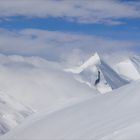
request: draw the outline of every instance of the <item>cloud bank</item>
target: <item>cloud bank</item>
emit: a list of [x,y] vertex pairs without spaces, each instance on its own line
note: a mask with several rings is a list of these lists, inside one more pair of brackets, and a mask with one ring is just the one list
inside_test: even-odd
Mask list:
[[61,32],[57,31],[52,31],[33,29],[26,29],[18,31],[11,31],[4,29],[0,29],[0,52],[6,54],[16,54],[32,56],[33,55],[44,57],[48,59],[61,62],[76,63],[83,59],[83,60],[87,58],[95,52],[99,53],[103,56],[109,56],[112,54],[120,54],[125,55],[125,54],[129,55],[131,51],[132,52],[136,53],[137,51],[139,54],[138,47],[140,43],[140,42],[139,42],[116,40],[89,35],[80,34],[68,33]]
[[140,2],[138,1],[130,1],[132,2],[117,0],[25,0],[21,1],[15,0],[1,0],[0,3],[0,16],[2,17],[19,16],[34,17],[47,18],[45,17],[63,18],[67,20],[72,21],[83,23],[104,23],[114,25],[122,24],[122,21],[119,19],[126,18],[140,18]]

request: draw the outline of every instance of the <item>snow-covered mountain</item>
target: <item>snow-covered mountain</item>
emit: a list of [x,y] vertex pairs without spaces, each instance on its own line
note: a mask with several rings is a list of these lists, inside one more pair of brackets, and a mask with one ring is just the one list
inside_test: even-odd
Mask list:
[[114,68],[119,75],[126,79],[130,81],[134,81],[140,79],[140,58],[138,56],[134,56],[132,57],[131,57],[115,65]]
[[[140,80],[128,82],[129,78],[112,69],[105,61],[101,59],[97,53],[80,66],[70,69],[63,70],[59,64],[37,57],[26,57],[14,55],[10,56],[0,55],[0,90],[1,88],[0,97],[0,135],[7,133],[0,137],[0,140],[11,140],[37,139],[37,140],[44,139],[90,139],[105,140],[131,139],[136,139],[140,138],[139,132],[140,126],[140,110],[139,112],[140,104],[140,97],[139,93],[140,87]],[[127,65],[129,70],[132,69],[128,75],[135,70],[139,73],[139,61],[138,57],[132,57]],[[108,94],[99,94],[98,90],[103,93],[110,91]],[[99,82],[95,87],[95,81],[100,78]],[[121,67],[125,67],[122,62]],[[137,75],[134,76],[138,79]],[[100,76],[98,75],[100,70]]]
[[[95,54],[82,64],[81,66],[70,69],[67,69],[64,71],[68,72],[73,73],[74,77],[79,81],[83,83],[85,83],[90,86],[90,87],[95,88],[102,93],[105,93],[113,90],[114,89],[118,88],[128,83],[128,81],[122,78],[106,63],[102,60],[100,58],[98,54],[96,52]],[[95,86],[95,82],[98,78],[98,72],[100,72],[100,79],[99,83]]]

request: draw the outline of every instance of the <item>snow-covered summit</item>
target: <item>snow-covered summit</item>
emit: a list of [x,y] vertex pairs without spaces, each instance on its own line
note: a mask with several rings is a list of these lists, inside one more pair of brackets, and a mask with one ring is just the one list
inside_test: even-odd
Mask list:
[[74,73],[78,73],[77,74],[81,72],[86,69],[96,65],[100,64],[100,58],[98,54],[99,53],[95,53],[94,55],[90,57],[87,61],[84,62],[81,66],[70,69],[65,69],[65,71]]
[[[93,88],[95,88],[101,92],[101,93],[105,93],[117,88],[121,87],[123,85],[127,84],[128,82],[120,77],[109,65],[100,58],[98,53],[95,53],[94,55],[90,57],[87,61],[84,62],[81,66],[67,69],[64,71],[74,74],[74,77],[79,81],[88,85]],[[95,81],[98,80],[99,80],[99,82],[97,86],[95,86]],[[100,79],[98,79],[98,72],[100,72]]]

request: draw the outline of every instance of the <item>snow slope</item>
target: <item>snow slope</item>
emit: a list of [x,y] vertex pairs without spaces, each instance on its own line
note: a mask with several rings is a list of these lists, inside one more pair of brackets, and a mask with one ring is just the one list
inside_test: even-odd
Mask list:
[[139,57],[132,57],[124,61],[119,63],[120,64],[115,65],[114,68],[118,74],[125,78],[126,79],[130,81],[134,81],[140,79],[140,59],[137,58]]
[[1,140],[7,139],[8,140],[22,140],[29,139],[38,140],[43,139],[47,140],[52,139],[84,139],[107,140],[119,140],[125,139],[129,140],[136,139],[140,139],[140,135],[139,131],[140,125],[140,93],[139,95],[140,87],[140,81],[132,83],[115,90],[109,94],[98,95],[98,96],[81,102],[76,104],[54,112],[49,114],[43,113],[31,118],[23,124],[15,129],[16,130],[11,131],[4,136],[1,137]]
[[20,123],[27,117],[33,113],[32,109],[31,109],[28,107],[20,103],[12,97],[6,94],[5,92],[1,91],[0,92],[0,135],[3,135],[4,134],[15,127]]
[[99,67],[101,70],[107,82],[111,87],[112,89],[116,89],[129,83],[128,82],[128,81],[125,80],[118,75],[110,66],[103,61],[101,59],[101,65],[99,65]]
[[0,58],[0,89],[4,90],[7,94],[13,97],[20,102],[21,102],[32,108],[37,111],[40,111],[63,103],[68,101],[77,99],[78,98],[84,98],[90,95],[93,95],[98,93],[91,89],[89,87],[78,82],[68,74],[63,72],[58,64],[47,61],[38,57],[26,57],[14,55],[10,56],[2,55],[1,53]]
[[[85,62],[81,65],[81,66],[70,69],[67,69],[64,71],[68,72],[73,73],[75,78],[76,79],[82,83],[84,83],[88,85],[93,88],[95,88],[99,91],[102,93],[105,93],[111,91],[113,89],[119,88],[120,87],[128,83],[127,81],[122,78],[107,64],[102,60],[100,58],[98,54],[96,53]],[[101,79],[98,85],[95,87],[95,82],[98,76],[98,71],[102,72],[101,73]]]

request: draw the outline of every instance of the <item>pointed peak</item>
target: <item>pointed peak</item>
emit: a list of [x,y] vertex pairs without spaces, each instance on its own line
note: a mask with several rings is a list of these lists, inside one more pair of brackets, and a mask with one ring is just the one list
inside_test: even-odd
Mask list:
[[96,51],[91,57],[88,57],[90,58],[86,61],[92,60],[96,61],[94,60],[99,60],[100,61],[101,60],[99,55]]
[[94,65],[100,64],[100,58],[98,54],[99,53],[95,53],[95,54],[88,59],[88,60],[83,63],[83,65],[81,65],[81,69],[82,67],[83,69],[88,67]]
[[98,52],[95,52],[93,56],[99,57],[100,59],[100,56]]
[[99,56],[98,53],[96,53],[93,55],[79,67],[78,67],[71,69],[67,69],[64,71],[75,73],[79,73],[88,68],[92,66],[97,66],[95,65],[101,64],[101,61]]

